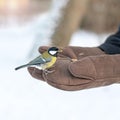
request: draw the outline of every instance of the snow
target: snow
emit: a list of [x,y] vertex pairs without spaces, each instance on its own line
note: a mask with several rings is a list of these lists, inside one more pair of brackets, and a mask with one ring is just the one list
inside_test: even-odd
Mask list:
[[[15,71],[14,68],[31,60],[28,56],[32,45],[34,40],[38,41],[41,40],[41,45],[45,45],[49,43],[48,42],[50,35],[53,31],[55,25],[52,21],[54,17],[56,9],[58,9],[58,6],[51,10],[52,12],[44,14],[38,18],[36,18],[31,22],[23,26],[18,26],[14,20],[14,22],[10,21],[10,25],[6,27],[0,27],[0,74],[0,120],[81,120],[119,120],[120,118],[119,107],[120,109],[120,92],[119,94],[120,89],[119,84],[115,84],[110,86],[95,88],[91,89],[72,92],[65,91],[57,89],[41,81],[35,79],[31,77],[26,69],[22,69],[18,71]],[[107,35],[99,35],[86,31],[80,30],[73,35],[71,39],[70,45],[79,46],[97,46],[104,41]],[[61,0],[58,5],[61,7]],[[53,1],[56,2],[56,0]]]
[[[0,60],[1,58],[0,67],[1,65],[0,74],[0,120],[44,120],[78,120],[82,119],[87,120],[107,120],[105,119],[112,120],[119,120],[120,118],[119,110],[120,104],[120,95],[118,91],[120,91],[119,85],[115,84],[110,86],[91,89],[72,92],[63,91],[52,87],[46,83],[37,80],[31,77],[28,73],[26,69],[24,69],[17,71],[14,70],[15,67],[28,61],[27,56],[33,42],[34,35],[29,34],[27,26],[22,27],[18,27],[6,28],[1,28],[0,31]],[[73,36],[70,45],[85,46],[94,46],[99,45],[98,40],[99,36],[93,33],[88,32],[84,31],[77,31]]]

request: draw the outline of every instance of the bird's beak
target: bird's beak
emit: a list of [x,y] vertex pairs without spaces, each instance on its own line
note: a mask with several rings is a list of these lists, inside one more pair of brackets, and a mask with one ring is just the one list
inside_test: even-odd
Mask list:
[[63,49],[61,48],[59,48],[58,53],[64,52],[63,51]]

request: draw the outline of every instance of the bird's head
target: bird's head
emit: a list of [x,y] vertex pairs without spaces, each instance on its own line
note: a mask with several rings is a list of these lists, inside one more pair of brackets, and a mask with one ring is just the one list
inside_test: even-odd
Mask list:
[[57,56],[58,53],[63,51],[61,51],[61,50],[56,47],[51,47],[48,49],[48,53],[53,56]]

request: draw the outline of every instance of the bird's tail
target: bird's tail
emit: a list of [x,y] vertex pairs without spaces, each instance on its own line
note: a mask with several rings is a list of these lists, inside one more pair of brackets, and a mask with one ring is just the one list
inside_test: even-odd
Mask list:
[[28,64],[24,64],[26,65],[22,65],[20,66],[15,68],[15,70],[16,70],[26,67],[31,66]]
[[38,57],[28,63],[15,68],[15,70],[22,69],[20,68],[28,67],[36,65],[38,66],[45,63],[44,59],[41,58],[41,56],[38,56]]

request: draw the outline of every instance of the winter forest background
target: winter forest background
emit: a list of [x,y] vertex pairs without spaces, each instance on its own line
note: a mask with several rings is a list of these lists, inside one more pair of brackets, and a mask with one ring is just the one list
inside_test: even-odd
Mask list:
[[120,120],[120,92],[119,94],[120,88],[119,84],[115,84],[110,86],[91,89],[78,91],[74,92],[69,92],[56,89],[41,81],[36,80],[29,75],[26,69],[23,69],[19,71],[14,71],[14,68],[29,61],[33,58],[39,54],[38,51],[39,46],[46,45],[67,46],[65,45],[84,46],[89,46],[87,47],[97,46],[103,43],[106,38],[111,34],[115,32],[118,28],[120,20],[119,10],[120,6],[120,0],[0,0],[0,67],[0,120],[81,120]]

